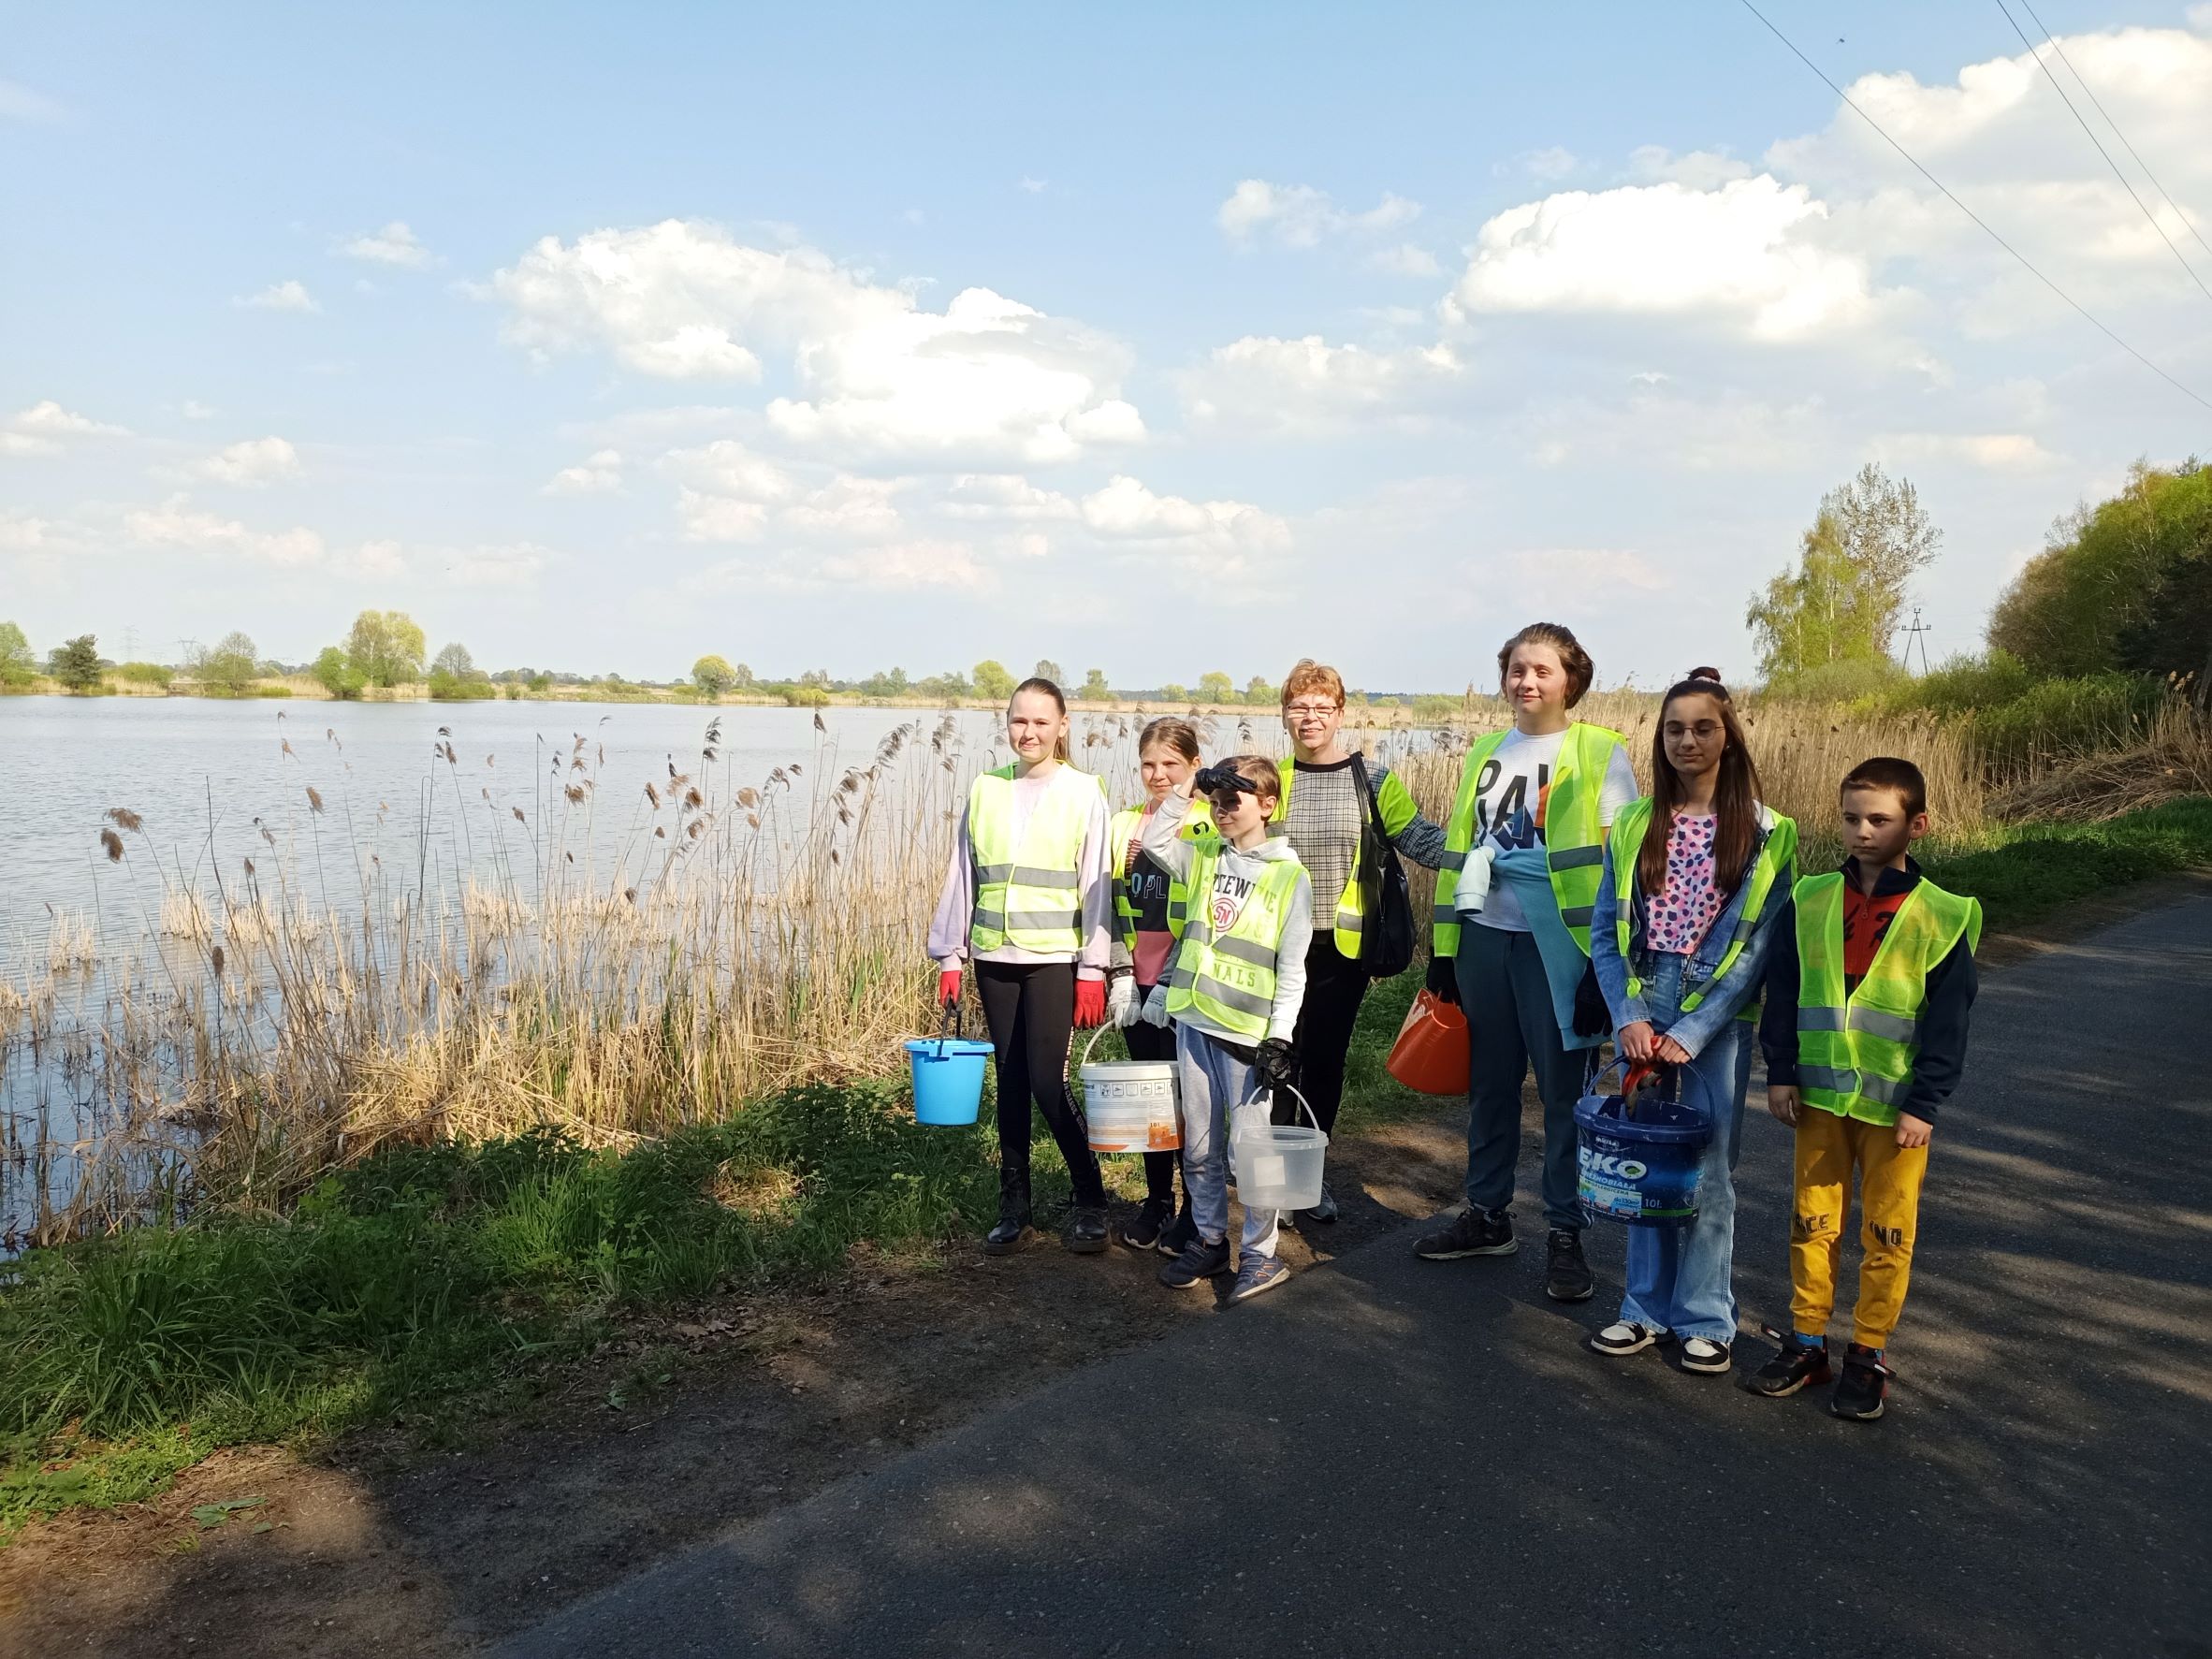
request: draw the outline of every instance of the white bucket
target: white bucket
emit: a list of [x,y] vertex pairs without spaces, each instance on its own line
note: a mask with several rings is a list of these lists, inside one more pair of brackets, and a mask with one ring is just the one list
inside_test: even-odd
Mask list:
[[[1258,1113],[1239,1110],[1230,1147],[1239,1201],[1248,1210],[1304,1210],[1320,1202],[1328,1135],[1317,1127],[1273,1125]],[[1311,1122],[1314,1117],[1302,1096],[1294,1089],[1290,1091]]]
[[1089,1062],[1089,1055],[1104,1026],[1087,1043],[1077,1072],[1083,1086],[1088,1146],[1099,1153],[1137,1153],[1175,1150],[1181,1146],[1175,1068],[1171,1061]]

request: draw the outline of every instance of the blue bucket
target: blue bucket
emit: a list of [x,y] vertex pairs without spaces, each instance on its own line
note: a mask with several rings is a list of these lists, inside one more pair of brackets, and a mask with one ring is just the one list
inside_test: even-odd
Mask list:
[[934,1039],[910,1039],[903,1044],[910,1057],[916,1120],[923,1125],[971,1126],[978,1121],[986,1061],[994,1051],[991,1042],[961,1038],[957,1011],[949,1005],[945,1014],[952,1033]]
[[1590,1215],[1638,1226],[1681,1226],[1696,1217],[1702,1159],[1713,1134],[1710,1118],[1695,1107],[1649,1094],[1639,1101],[1635,1093],[1649,1069],[1630,1067],[1620,1094],[1593,1089],[1576,1106],[1579,1201]]

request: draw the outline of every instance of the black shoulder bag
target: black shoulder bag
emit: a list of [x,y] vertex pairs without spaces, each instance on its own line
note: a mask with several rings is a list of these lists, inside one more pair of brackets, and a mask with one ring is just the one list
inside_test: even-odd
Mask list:
[[1359,879],[1363,910],[1360,962],[1373,978],[1391,978],[1410,967],[1415,955],[1415,929],[1407,880],[1396,850],[1388,837],[1362,757],[1353,754],[1352,764],[1366,811],[1362,831]]

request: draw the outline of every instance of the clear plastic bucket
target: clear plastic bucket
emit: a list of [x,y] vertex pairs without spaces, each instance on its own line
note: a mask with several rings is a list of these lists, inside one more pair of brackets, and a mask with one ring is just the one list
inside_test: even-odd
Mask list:
[[1275,1125],[1256,1113],[1240,1110],[1230,1147],[1240,1202],[1248,1210],[1304,1210],[1320,1202],[1328,1135],[1319,1129],[1303,1097],[1293,1088],[1290,1092],[1311,1125]]

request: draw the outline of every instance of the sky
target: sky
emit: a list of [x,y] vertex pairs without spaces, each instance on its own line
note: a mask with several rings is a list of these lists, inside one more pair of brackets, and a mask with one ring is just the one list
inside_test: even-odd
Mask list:
[[[2132,464],[2212,452],[2212,415],[2069,307],[1939,194],[1739,2],[1688,6],[910,7],[108,6],[16,8],[0,43],[0,608],[40,649],[89,629],[108,655],[164,659],[241,628],[274,658],[305,661],[367,607],[399,607],[482,663],[670,678],[711,650],[769,676],[1053,662],[1130,687],[1281,673],[1311,654],[1375,691],[1490,684],[1498,642],[1539,617],[1573,626],[1610,683],[1659,684],[1700,662],[1751,677],[1746,598],[1791,560],[1823,494],[1871,459],[1913,481],[1943,542],[1916,591],[1933,656],[1976,648],[1990,604],[2062,513],[2117,488]],[[2212,6],[2039,5],[2066,58],[2047,65],[2144,202],[2138,207],[1997,6],[1774,3],[1760,9],[1991,228],[2159,371],[2212,400]]]

